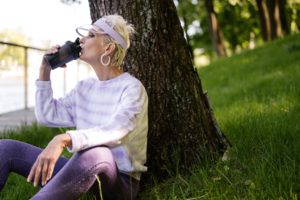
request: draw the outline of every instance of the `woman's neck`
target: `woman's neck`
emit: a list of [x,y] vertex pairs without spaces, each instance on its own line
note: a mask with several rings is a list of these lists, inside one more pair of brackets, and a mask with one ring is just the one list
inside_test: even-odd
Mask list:
[[93,69],[94,69],[97,76],[99,80],[103,81],[111,79],[116,77],[123,73],[122,69],[118,67],[110,66],[105,67],[103,66],[96,66],[98,67],[93,67]]

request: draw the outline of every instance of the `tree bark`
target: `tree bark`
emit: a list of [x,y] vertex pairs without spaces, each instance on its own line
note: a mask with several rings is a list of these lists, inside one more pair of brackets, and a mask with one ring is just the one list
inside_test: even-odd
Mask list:
[[146,179],[150,174],[159,179],[172,175],[181,170],[191,169],[192,166],[199,165],[206,159],[216,159],[225,151],[229,143],[216,124],[205,94],[203,93],[201,83],[197,73],[194,69],[186,40],[184,38],[183,31],[178,18],[175,6],[172,0],[113,0],[89,0],[92,20],[94,21],[101,16],[105,15],[118,13],[135,26],[137,33],[132,41],[132,45],[128,51],[123,68],[142,81],[148,93],[149,99],[149,122],[147,164],[150,173],[146,173]]
[[271,40],[271,27],[269,14],[265,0],[256,0],[256,2],[258,9],[260,23],[262,35],[264,41],[268,41]]
[[269,15],[270,19],[271,29],[271,38],[274,39],[279,38],[277,37],[282,37],[283,35],[281,24],[280,9],[280,7],[279,0],[268,0],[267,2]]
[[218,56],[226,56],[226,47],[225,49],[223,34],[220,26],[218,22],[216,14],[214,9],[213,0],[205,0],[205,6],[208,14],[209,24],[209,28],[211,35],[213,46]]
[[283,32],[283,34],[288,34],[286,35],[290,34],[290,28],[287,20],[286,5],[287,1],[285,0],[280,0],[279,3],[280,7],[279,5],[280,14],[281,24]]
[[191,58],[192,58],[192,60],[194,59],[193,48],[191,44],[190,43],[191,39],[190,41],[190,36],[188,34],[188,25],[186,17],[183,17],[183,21],[184,25],[183,29],[185,34],[187,43]]

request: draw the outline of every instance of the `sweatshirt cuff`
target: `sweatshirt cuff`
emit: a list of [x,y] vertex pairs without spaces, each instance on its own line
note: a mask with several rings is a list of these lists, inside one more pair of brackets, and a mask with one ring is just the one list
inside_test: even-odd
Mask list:
[[86,146],[86,138],[82,135],[84,134],[80,134],[78,130],[70,130],[66,132],[71,138],[72,144],[72,146],[71,147],[67,147],[67,150],[72,153],[76,152],[85,148]]
[[36,80],[36,82],[35,83],[37,88],[42,89],[47,89],[51,88],[51,81],[44,81]]

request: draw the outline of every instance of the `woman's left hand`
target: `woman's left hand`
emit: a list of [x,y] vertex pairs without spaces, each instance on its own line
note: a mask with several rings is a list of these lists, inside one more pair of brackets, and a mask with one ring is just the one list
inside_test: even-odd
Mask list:
[[71,139],[69,135],[67,134],[62,134],[55,136],[48,144],[46,148],[40,153],[32,167],[28,177],[27,180],[29,182],[33,180],[34,186],[36,187],[41,179],[42,186],[43,185],[45,185],[50,178],[51,178],[53,173],[54,167],[63,150],[66,146],[69,146]]

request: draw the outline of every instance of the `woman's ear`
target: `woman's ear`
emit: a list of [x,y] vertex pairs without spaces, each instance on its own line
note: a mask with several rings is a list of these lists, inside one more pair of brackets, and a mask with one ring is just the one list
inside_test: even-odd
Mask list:
[[107,53],[107,55],[112,53],[112,51],[113,53],[116,48],[116,45],[114,43],[110,43],[106,46],[105,50]]

